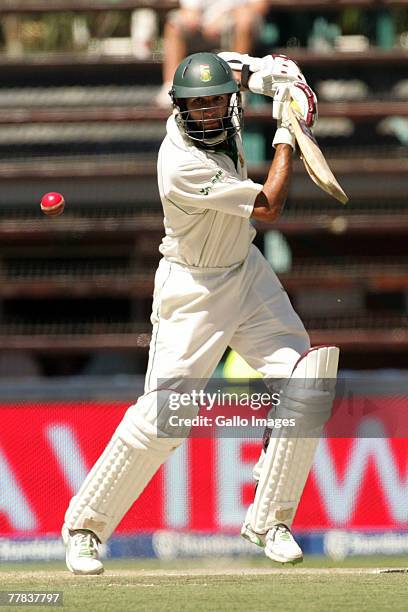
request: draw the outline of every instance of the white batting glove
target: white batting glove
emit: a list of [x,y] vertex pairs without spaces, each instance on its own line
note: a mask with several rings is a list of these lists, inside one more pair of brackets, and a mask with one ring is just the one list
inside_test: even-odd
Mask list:
[[[290,92],[290,88],[286,85],[280,87],[279,94],[279,100],[275,102],[274,98],[272,116],[277,119],[277,127],[272,144],[275,149],[278,144],[287,144],[291,146],[293,150],[295,150],[296,144],[295,134],[291,125],[288,113],[288,108],[291,103]],[[276,116],[278,113],[279,117]]]
[[305,83],[301,81],[290,84],[280,84],[276,90],[273,102],[273,107],[272,116],[279,121],[282,117],[282,111],[284,104],[287,100],[292,100],[297,113],[305,122],[308,127],[312,127],[316,122],[318,114],[317,107],[317,99],[315,94],[311,88]]
[[218,55],[223,58],[230,66],[234,70],[241,71],[241,82],[243,86],[254,93],[274,97],[278,85],[282,83],[292,83],[296,81],[307,82],[299,67],[295,62],[286,56],[273,54],[265,56],[261,58],[252,57],[246,54],[241,54],[233,52],[223,52]]
[[[291,83],[298,81],[307,82],[298,65],[287,57],[283,55],[269,55],[262,58],[257,62],[256,61],[249,65],[249,70],[254,73],[248,78],[248,88],[254,93],[260,93],[270,97],[274,97],[278,86],[283,83]],[[259,70],[254,70],[258,64]]]
[[293,105],[296,111],[303,119],[308,127],[313,127],[317,121],[318,115],[317,97],[312,89],[305,82],[295,82],[290,88],[290,96],[293,102]]
[[295,136],[289,120],[288,109],[290,104],[294,106],[296,111],[305,122],[308,127],[313,127],[317,119],[317,99],[315,93],[305,82],[301,81],[290,84],[282,84],[277,87],[273,101],[272,110],[272,115],[277,121],[277,129],[272,143],[275,148],[277,144],[285,143],[291,146],[295,150]]

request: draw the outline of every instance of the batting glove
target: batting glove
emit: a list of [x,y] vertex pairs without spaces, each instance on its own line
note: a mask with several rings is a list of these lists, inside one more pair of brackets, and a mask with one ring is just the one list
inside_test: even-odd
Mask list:
[[[278,144],[289,144],[295,151],[296,143],[295,135],[289,119],[288,109],[291,102],[289,87],[285,86],[281,86],[278,92],[279,96],[279,102],[274,99],[273,106],[272,116],[277,119],[277,127],[272,144],[275,149]],[[279,117],[276,116],[278,113]]]
[[316,122],[318,114],[317,105],[317,99],[315,93],[306,83],[302,82],[296,82],[290,85],[286,84],[278,86],[273,101],[273,109],[272,116],[277,120],[282,119],[282,110],[286,101],[289,100],[293,101],[293,107],[295,111],[304,121],[308,127],[313,127]]
[[279,84],[286,83],[292,83],[297,81],[306,83],[306,80],[299,67],[293,60],[284,55],[276,55],[272,54],[261,58],[252,57],[246,54],[240,54],[233,52],[223,52],[218,55],[223,58],[230,66],[234,70],[241,71],[241,82],[244,87],[257,94],[273,97]]
[[[252,72],[248,79],[248,88],[254,93],[260,93],[270,97],[274,97],[277,89],[280,84],[287,83],[292,83],[296,81],[307,83],[298,65],[287,57],[283,55],[268,55],[249,65],[249,72]],[[253,70],[259,65],[258,70]]]

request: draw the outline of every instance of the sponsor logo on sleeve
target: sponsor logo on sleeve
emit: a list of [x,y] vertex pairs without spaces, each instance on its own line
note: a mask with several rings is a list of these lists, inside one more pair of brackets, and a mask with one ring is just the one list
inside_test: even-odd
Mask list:
[[218,170],[217,172],[211,180],[211,184],[201,189],[200,188],[200,193],[206,196],[209,195],[210,190],[213,188],[214,184],[220,180],[223,175],[224,174],[222,170]]

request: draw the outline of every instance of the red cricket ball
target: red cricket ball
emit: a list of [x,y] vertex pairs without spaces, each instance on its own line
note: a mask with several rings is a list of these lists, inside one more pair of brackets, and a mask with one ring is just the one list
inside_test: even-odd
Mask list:
[[44,195],[41,199],[41,210],[48,216],[57,216],[61,214],[64,210],[65,206],[65,202],[64,198],[60,193],[54,192],[49,192]]

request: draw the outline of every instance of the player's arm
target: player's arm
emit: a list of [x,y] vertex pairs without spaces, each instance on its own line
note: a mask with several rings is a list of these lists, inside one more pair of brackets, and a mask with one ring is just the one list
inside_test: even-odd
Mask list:
[[279,102],[275,101],[273,109],[273,116],[280,115],[281,118],[277,120],[277,128],[272,145],[275,149],[274,157],[270,167],[268,175],[262,190],[256,197],[252,214],[252,218],[261,221],[272,223],[278,218],[284,206],[288,195],[292,171],[292,163],[293,153],[295,149],[295,137],[287,113],[287,107],[290,102],[289,98],[283,96]]
[[275,154],[266,180],[261,190],[256,197],[253,210],[251,217],[256,220],[273,223],[279,216],[284,206],[288,194],[292,172],[293,147],[289,144],[280,143],[276,145]]
[[256,196],[252,218],[268,222],[272,222],[276,220],[283,208],[288,194],[292,168],[292,155],[295,148],[296,142],[288,111],[289,105],[295,103],[298,111],[307,125],[313,125],[317,115],[316,97],[308,85],[302,82],[296,82],[290,85],[284,84],[277,88],[273,102],[272,115],[277,121],[277,128],[272,145],[276,150],[263,190]]
[[253,211],[254,200],[263,187],[249,179],[242,180],[237,175],[218,165],[215,160],[204,160],[191,155],[188,159],[180,160],[168,160],[169,165],[173,163],[173,167],[168,168],[163,185],[163,194],[169,204],[188,214],[204,214],[206,210],[215,210],[223,213],[246,218],[250,217]]

